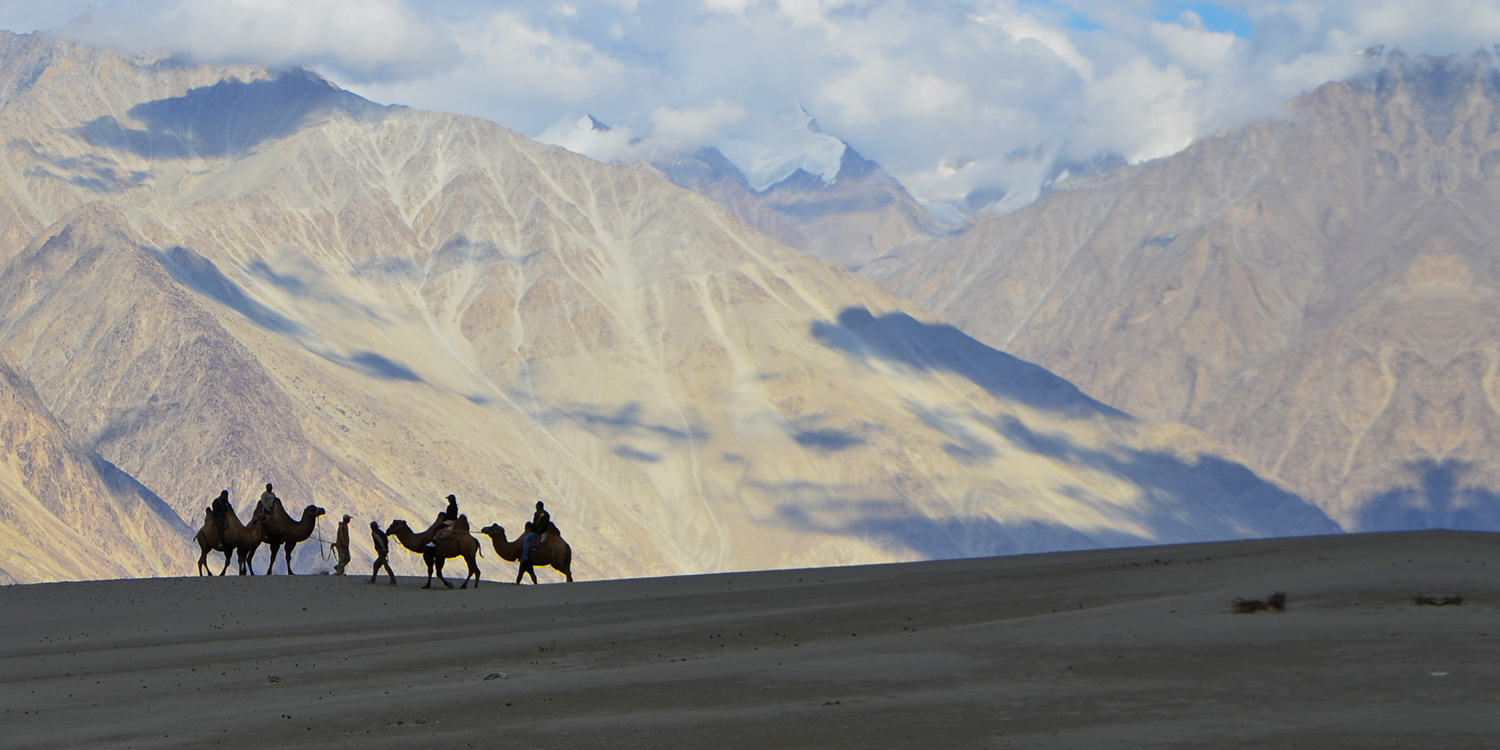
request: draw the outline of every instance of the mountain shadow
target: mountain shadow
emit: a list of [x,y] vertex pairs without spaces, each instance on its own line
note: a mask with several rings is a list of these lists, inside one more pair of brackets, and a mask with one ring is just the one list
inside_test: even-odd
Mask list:
[[224,157],[244,154],[266,141],[285,137],[300,130],[318,115],[338,110],[362,119],[379,119],[390,109],[338,88],[309,70],[299,69],[279,72],[272,78],[247,82],[228,77],[212,85],[188,90],[183,96],[138,103],[127,112],[145,128],[130,128],[113,116],[103,116],[76,127],[72,133],[94,146],[133,153],[152,159],[183,159],[197,157]]
[[1439,529],[1492,531],[1500,528],[1500,494],[1487,487],[1464,484],[1464,477],[1475,468],[1469,463],[1455,460],[1424,460],[1407,463],[1404,468],[1413,476],[1414,484],[1389,489],[1364,502],[1356,523],[1358,531],[1391,531]]
[[1099,414],[1116,417],[1129,416],[1088,396],[1070,382],[1044,368],[983,344],[952,325],[925,323],[905,313],[890,313],[877,317],[863,307],[849,307],[840,312],[836,324],[818,320],[811,325],[811,334],[819,343],[860,358],[872,357],[922,370],[943,370],[963,376],[996,396],[1077,417]]

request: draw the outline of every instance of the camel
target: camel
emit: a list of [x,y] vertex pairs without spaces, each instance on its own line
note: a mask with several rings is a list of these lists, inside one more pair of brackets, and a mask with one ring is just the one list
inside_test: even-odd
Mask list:
[[195,537],[200,547],[199,575],[213,575],[206,562],[208,552],[217,551],[225,555],[224,565],[219,575],[224,576],[233,553],[238,553],[239,575],[253,574],[253,568],[248,564],[265,535],[264,525],[258,517],[253,517],[250,525],[244,525],[232,508],[226,514],[225,528],[221,530],[215,526],[212,508],[206,508],[204,524]]
[[[520,585],[523,576],[529,574],[534,585],[538,583],[534,570],[535,566],[551,567],[566,576],[567,583],[573,583],[571,571],[571,547],[562,537],[556,525],[550,524],[549,537],[530,551],[529,560],[520,563],[515,584]],[[496,523],[482,528],[479,533],[490,536],[496,553],[507,561],[518,562],[522,556],[522,545],[525,534],[513,541],[507,541],[505,529]]]
[[272,573],[276,557],[280,548],[285,545],[285,560],[287,575],[294,575],[290,564],[293,550],[297,544],[311,537],[314,532],[317,517],[326,514],[323,508],[310,504],[304,510],[300,520],[294,520],[286,512],[279,499],[276,499],[270,512],[265,518],[265,541],[270,547],[270,559],[267,570],[267,576]]
[[449,589],[455,588],[442,574],[445,559],[462,556],[468,565],[468,573],[460,588],[466,588],[470,577],[474,580],[476,590],[479,585],[480,573],[475,556],[481,554],[479,542],[470,534],[467,518],[462,516],[456,521],[451,536],[434,541],[434,537],[442,527],[443,518],[440,516],[437,522],[420,534],[414,532],[403,519],[395,519],[385,532],[387,536],[394,537],[408,550],[422,555],[428,571],[427,581],[423,588],[430,588],[434,569],[440,581]]

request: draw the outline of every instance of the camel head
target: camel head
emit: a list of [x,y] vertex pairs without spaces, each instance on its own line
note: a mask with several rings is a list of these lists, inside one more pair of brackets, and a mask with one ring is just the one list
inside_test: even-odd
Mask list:
[[498,524],[493,523],[479,530],[479,533],[487,535],[495,539],[504,540],[506,532],[504,528]]
[[384,533],[385,535],[390,536],[395,534],[398,529],[406,531],[408,533],[412,533],[410,528],[405,520],[401,519],[394,519]]
[[326,514],[325,509],[312,504],[310,504],[304,509],[303,516],[305,518],[310,517],[315,518]]

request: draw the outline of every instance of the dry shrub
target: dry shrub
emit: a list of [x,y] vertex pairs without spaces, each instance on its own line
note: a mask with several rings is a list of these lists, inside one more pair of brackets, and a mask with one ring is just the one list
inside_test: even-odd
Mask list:
[[1419,604],[1425,604],[1436,607],[1457,606],[1464,603],[1464,598],[1457,594],[1447,595],[1444,597],[1432,597],[1426,594],[1417,594],[1414,601]]
[[1234,599],[1231,605],[1231,611],[1236,614],[1248,614],[1263,611],[1271,611],[1280,613],[1285,611],[1286,594],[1282,592],[1275,592],[1265,600],[1259,599],[1252,599],[1248,600],[1239,598]]

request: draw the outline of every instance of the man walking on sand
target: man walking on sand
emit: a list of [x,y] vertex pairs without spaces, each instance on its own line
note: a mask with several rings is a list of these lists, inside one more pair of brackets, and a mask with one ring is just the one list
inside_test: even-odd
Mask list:
[[334,575],[345,575],[345,568],[351,559],[349,548],[350,542],[348,525],[353,516],[345,514],[338,526],[335,540],[331,545],[338,561],[334,568]]
[[397,585],[395,577],[388,563],[389,544],[387,536],[376,521],[371,520],[370,525],[373,545],[377,555],[372,572],[371,585],[376,582],[379,571],[383,566],[389,578],[389,585],[393,586]]

